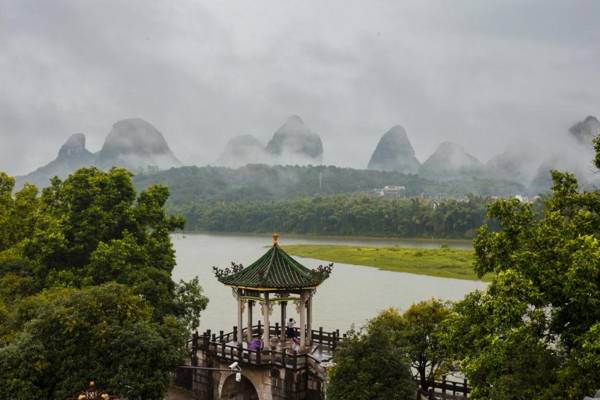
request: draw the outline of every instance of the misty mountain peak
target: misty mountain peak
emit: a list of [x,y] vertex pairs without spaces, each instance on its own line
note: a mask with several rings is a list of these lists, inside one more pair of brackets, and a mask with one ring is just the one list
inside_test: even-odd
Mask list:
[[122,154],[132,153],[153,154],[170,152],[168,145],[162,134],[150,123],[140,118],[132,118],[119,121],[114,124],[110,133],[108,134],[101,152],[114,152]]
[[594,116],[588,116],[582,121],[580,121],[573,125],[569,130],[570,134],[580,143],[587,146],[591,146],[593,140],[596,136],[600,134],[600,121]]
[[539,158],[542,154],[533,154],[530,150],[533,146],[533,144],[520,142],[522,143],[514,143],[509,146],[501,153],[489,159],[485,166],[487,174],[491,178],[517,182],[528,185],[536,172],[541,161]]
[[320,136],[309,129],[298,115],[292,115],[286,121],[274,134],[272,138],[268,143],[266,147],[266,151],[276,156],[284,156],[276,162],[280,163],[290,164],[292,163],[319,162],[322,160],[323,148]]
[[420,164],[417,159],[413,148],[403,127],[399,125],[395,125],[382,136],[377,145],[368,165],[368,169],[388,171],[396,171],[408,174],[417,174]]
[[223,152],[216,161],[217,165],[232,167],[238,167],[254,163],[263,163],[268,160],[268,156],[262,143],[257,138],[249,134],[234,137],[228,141]]
[[463,147],[453,142],[445,141],[440,144],[436,150],[421,166],[418,174],[430,179],[439,180],[459,179],[464,177],[481,176],[484,172],[483,164],[476,158],[465,151]]
[[162,134],[151,123],[139,118],[132,118],[116,122],[113,126],[97,156],[97,162],[100,167],[107,168],[114,166],[121,166],[138,171],[150,167],[157,167],[163,169],[179,165],[180,163],[172,152]]
[[58,158],[64,158],[83,155],[92,155],[85,147],[86,141],[86,136],[82,133],[75,133],[69,137],[67,141],[61,147],[58,154]]
[[300,116],[296,115],[290,115],[286,121],[285,125],[304,125],[304,122]]
[[49,183],[50,178],[57,176],[63,179],[77,169],[94,165],[95,159],[94,154],[88,151],[85,147],[86,139],[84,133],[77,133],[70,136],[60,149],[57,156],[54,160],[43,166],[24,176],[18,177],[18,186],[20,187],[23,183],[28,182],[32,183],[40,187],[46,187]]

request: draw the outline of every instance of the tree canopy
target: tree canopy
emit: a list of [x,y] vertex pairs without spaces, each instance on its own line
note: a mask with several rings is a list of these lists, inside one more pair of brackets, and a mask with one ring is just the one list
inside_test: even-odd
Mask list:
[[600,319],[600,191],[581,192],[573,174],[552,171],[553,183],[552,193],[544,201],[541,209],[517,200],[499,200],[489,207],[489,216],[497,220],[500,226],[498,231],[483,225],[475,241],[476,271],[481,275],[493,271],[496,276],[487,292],[474,292],[457,304],[449,323],[450,340],[472,385],[474,399],[542,399],[553,398],[580,399],[600,388],[600,371],[598,367]]
[[412,400],[415,396],[416,385],[413,379],[409,366],[409,362],[401,348],[397,345],[394,334],[404,323],[394,311],[387,311],[374,320],[362,332],[350,332],[335,352],[335,366],[332,370],[329,378],[330,382],[327,389],[327,398],[334,400]]
[[63,181],[56,178],[39,195],[36,187],[27,185],[13,195],[14,179],[0,173],[0,322],[0,364],[12,366],[0,369],[0,386],[19,398],[62,398],[80,389],[87,380],[93,378],[107,388],[126,395],[160,400],[166,388],[169,369],[176,365],[188,330],[198,325],[200,313],[207,303],[198,281],[174,283],[171,278],[175,257],[169,234],[183,225],[183,218],[168,215],[164,207],[169,194],[165,187],[152,186],[137,195],[128,171],[118,168],[105,172],[90,167],[76,172]]
[[281,231],[290,233],[334,235],[368,235],[405,237],[472,238],[475,234],[478,227],[485,221],[486,209],[491,200],[483,197],[469,196],[464,199],[429,200],[414,198],[383,198],[363,194],[308,197],[281,200],[243,201],[215,201],[199,202],[189,206],[181,206],[171,205],[172,209],[185,216],[187,223],[186,227],[191,230],[226,232],[264,232]]
[[427,391],[434,379],[439,377],[444,371],[449,358],[442,336],[441,326],[450,312],[448,305],[436,299],[432,299],[414,304],[402,314],[395,309],[389,309],[382,312],[369,322],[363,331],[351,333],[348,340],[343,341],[340,348],[336,350],[335,357],[336,366],[332,369],[331,380],[328,392],[328,398],[337,399],[411,399],[415,397],[417,383],[423,390]]

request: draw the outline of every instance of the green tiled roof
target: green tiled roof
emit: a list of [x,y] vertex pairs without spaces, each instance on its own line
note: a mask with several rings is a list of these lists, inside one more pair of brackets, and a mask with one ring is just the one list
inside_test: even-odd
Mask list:
[[238,272],[227,276],[220,277],[219,281],[226,285],[240,287],[259,289],[297,289],[317,286],[327,278],[328,274],[306,268],[295,260],[284,251],[283,251],[276,242],[265,254],[254,263]]

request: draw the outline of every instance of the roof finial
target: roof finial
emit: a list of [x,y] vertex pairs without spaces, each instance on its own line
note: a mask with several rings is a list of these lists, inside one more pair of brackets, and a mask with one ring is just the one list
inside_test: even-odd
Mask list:
[[278,244],[279,234],[277,233],[273,233],[272,235],[273,241],[273,245],[277,245]]

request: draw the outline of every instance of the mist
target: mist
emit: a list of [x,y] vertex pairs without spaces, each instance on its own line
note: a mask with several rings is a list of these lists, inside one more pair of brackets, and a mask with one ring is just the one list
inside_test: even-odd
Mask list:
[[265,144],[289,115],[296,114],[323,140],[323,163],[365,168],[380,136],[397,123],[405,128],[421,163],[443,142],[452,140],[483,162],[511,147],[524,148],[532,159],[561,152],[568,140],[568,128],[588,115],[600,115],[600,81],[597,77],[600,60],[600,3],[596,1],[514,0],[502,1],[405,1],[401,2],[317,1],[206,2],[200,1],[149,2],[140,0],[89,2],[59,0],[51,2],[0,0],[0,170],[22,175],[51,160],[71,133],[84,132],[89,150],[97,153],[115,121],[136,117],[149,121],[163,134],[175,156],[184,164],[214,164],[230,139],[249,133]]

